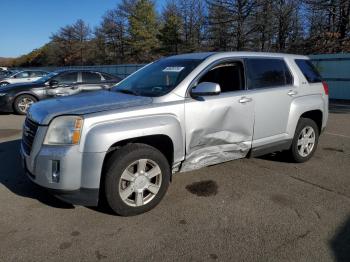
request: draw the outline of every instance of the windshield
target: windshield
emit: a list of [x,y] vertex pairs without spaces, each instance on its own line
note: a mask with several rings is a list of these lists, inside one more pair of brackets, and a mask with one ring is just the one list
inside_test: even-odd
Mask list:
[[202,62],[202,60],[196,59],[164,59],[153,63],[143,68],[128,78],[116,85],[113,89],[113,91],[143,96],[155,97],[164,95],[168,93],[174,89],[194,68]]
[[48,74],[43,77],[42,77],[34,82],[38,83],[44,83],[50,79],[54,76],[55,76],[59,73],[57,72],[52,72]]

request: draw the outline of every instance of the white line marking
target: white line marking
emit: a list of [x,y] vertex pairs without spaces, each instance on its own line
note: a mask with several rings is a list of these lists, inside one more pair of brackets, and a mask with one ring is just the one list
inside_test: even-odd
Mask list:
[[347,138],[349,138],[350,140],[350,136],[343,135],[334,133],[326,132],[324,133],[326,134],[336,136]]

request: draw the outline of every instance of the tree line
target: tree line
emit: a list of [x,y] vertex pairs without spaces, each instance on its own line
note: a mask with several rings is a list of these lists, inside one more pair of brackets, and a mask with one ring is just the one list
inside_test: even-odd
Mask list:
[[13,66],[53,66],[145,63],[164,56],[188,52],[213,51],[260,51],[297,53],[301,54],[350,52],[350,0],[208,0],[204,1],[196,0],[168,0],[160,10],[156,8],[156,3],[152,0],[122,0],[115,8],[106,12],[98,26],[91,28],[87,23],[80,19],[73,24],[64,26],[52,35],[49,43],[40,48],[13,60]]

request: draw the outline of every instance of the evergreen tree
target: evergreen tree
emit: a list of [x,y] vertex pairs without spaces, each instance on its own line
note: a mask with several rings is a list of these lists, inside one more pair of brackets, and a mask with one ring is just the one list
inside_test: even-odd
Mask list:
[[162,25],[160,31],[159,38],[161,42],[161,49],[164,54],[167,55],[175,54],[179,53],[179,49],[182,42],[181,37],[181,31],[182,23],[180,11],[178,7],[174,1],[168,1],[162,13]]
[[129,39],[128,43],[130,48],[131,53],[130,54],[132,59],[136,62],[141,63],[148,62],[152,61],[155,57],[156,51],[159,47],[159,42],[157,37],[158,33],[158,28],[157,17],[153,1],[149,0],[138,0],[135,4],[131,9],[128,15],[129,31]]

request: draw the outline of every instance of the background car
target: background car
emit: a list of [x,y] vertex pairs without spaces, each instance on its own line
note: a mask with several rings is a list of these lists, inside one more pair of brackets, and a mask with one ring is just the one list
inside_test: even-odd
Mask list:
[[74,71],[67,75],[63,77],[67,79],[73,76],[74,80],[77,76],[78,78],[77,82],[68,83],[68,81],[62,81],[62,79],[60,83],[55,83],[55,79],[57,80],[59,78],[55,78],[51,83],[51,88],[47,90],[46,94],[50,97],[65,96],[73,95],[78,93],[83,92],[95,91],[103,89],[109,89],[121,80],[121,78],[106,73],[95,71]]
[[5,79],[3,78],[7,78],[13,75],[15,75],[13,74],[20,72],[17,70],[3,70],[1,71],[0,69],[0,80]]
[[32,104],[40,100],[46,99],[58,96],[65,96],[75,94],[84,91],[93,91],[110,88],[120,81],[121,79],[118,77],[104,73],[95,71],[77,70],[61,70],[59,71],[52,72],[36,81],[31,83],[26,83],[14,84],[0,87],[0,112],[15,112],[18,114],[26,114],[27,111]]
[[4,86],[10,84],[20,83],[31,82],[35,81],[48,74],[48,72],[47,71],[31,70],[24,70],[26,71],[21,71],[12,75],[7,77],[8,78],[1,79],[0,84],[0,86]]

